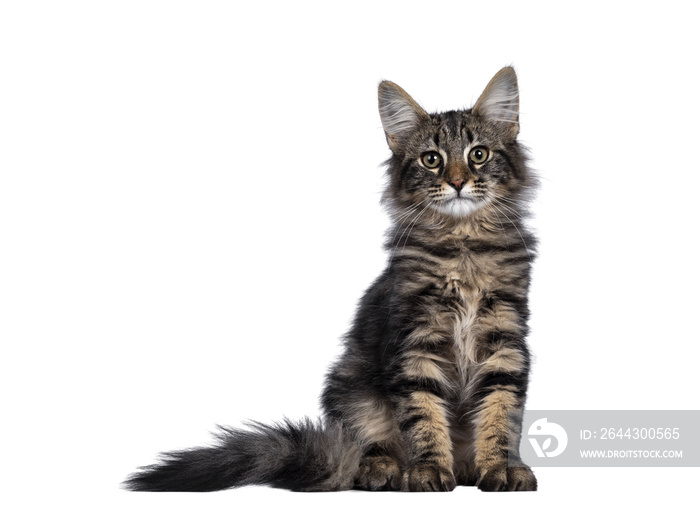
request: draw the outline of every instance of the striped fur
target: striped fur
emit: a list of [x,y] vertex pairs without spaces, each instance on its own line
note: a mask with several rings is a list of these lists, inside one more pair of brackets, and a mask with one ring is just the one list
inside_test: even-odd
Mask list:
[[[472,110],[428,114],[402,89],[388,81],[379,85],[379,108],[392,156],[387,163],[389,179],[383,199],[395,224],[387,234],[388,267],[365,293],[345,342],[346,351],[330,370],[322,396],[324,419],[319,425],[306,422],[223,431],[218,446],[168,454],[160,464],[140,470],[127,481],[127,487],[136,490],[214,490],[251,483],[302,490],[338,490],[347,489],[427,491],[452,490],[456,484],[474,484],[484,490],[536,490],[536,478],[525,464],[507,469],[508,457],[517,459],[521,420],[526,396],[530,359],[526,341],[529,312],[527,298],[536,241],[523,222],[535,183],[526,166],[526,155],[518,144],[518,84],[512,68],[504,68],[492,80]],[[427,166],[425,152],[437,152],[440,165]]]

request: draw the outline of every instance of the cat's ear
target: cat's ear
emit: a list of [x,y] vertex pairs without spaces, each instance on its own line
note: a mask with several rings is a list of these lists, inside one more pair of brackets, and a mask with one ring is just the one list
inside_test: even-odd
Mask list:
[[517,79],[514,69],[510,67],[505,67],[494,76],[483,92],[471,112],[487,120],[497,123],[508,135],[510,139],[515,139],[519,131],[519,95]]
[[379,113],[389,146],[396,154],[403,149],[404,142],[421,120],[428,119],[428,114],[398,85],[389,81],[382,81],[379,86],[378,91]]

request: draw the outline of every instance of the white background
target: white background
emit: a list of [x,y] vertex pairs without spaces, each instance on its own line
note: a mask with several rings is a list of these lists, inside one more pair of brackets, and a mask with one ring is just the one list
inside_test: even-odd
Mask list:
[[513,63],[521,85],[521,139],[530,149],[543,186],[533,207],[541,244],[532,287],[532,346],[535,356],[528,407],[535,409],[697,409],[698,223],[698,35],[690,3],[374,2],[349,4],[293,2],[3,2],[0,8],[0,322],[2,419],[2,511],[15,523],[225,523],[258,518],[263,522],[306,516],[310,522],[529,521],[669,520],[694,507],[698,469],[537,469],[539,493],[490,495],[463,487],[450,494],[296,494],[257,486],[214,494],[134,494],[119,490],[119,482],[137,466],[152,462],[159,451],[203,444],[216,425],[317,415],[323,375],[337,354],[359,297],[387,261],[381,247],[387,219],[379,205],[387,148],[376,109],[376,85],[384,78],[399,83],[430,111],[469,107],[498,68]]

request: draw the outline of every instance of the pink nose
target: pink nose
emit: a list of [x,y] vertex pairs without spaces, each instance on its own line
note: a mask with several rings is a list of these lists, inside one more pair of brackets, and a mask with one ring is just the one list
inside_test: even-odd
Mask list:
[[460,191],[461,187],[465,184],[465,180],[463,179],[458,179],[450,181],[449,180],[448,184],[455,188],[458,191]]

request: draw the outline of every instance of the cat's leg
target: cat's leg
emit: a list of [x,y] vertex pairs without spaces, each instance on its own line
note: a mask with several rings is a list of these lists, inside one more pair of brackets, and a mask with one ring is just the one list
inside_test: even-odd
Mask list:
[[323,397],[323,402],[327,418],[338,421],[354,435],[363,452],[354,481],[354,488],[364,490],[397,490],[401,488],[404,461],[398,425],[390,403],[386,397],[367,388],[358,388],[356,379],[346,376],[337,370],[328,376],[328,381]]
[[398,423],[407,452],[407,468],[404,474],[403,490],[414,491],[449,491],[454,489],[453,459],[447,408],[448,384],[443,368],[446,359],[437,352],[439,335],[434,332],[429,336],[427,331],[416,330],[409,340],[421,343],[421,332],[424,337],[432,337],[432,344],[418,344],[403,351],[397,361],[397,370],[391,388],[394,394],[395,409]]
[[411,491],[452,491],[456,485],[452,469],[453,465],[450,436],[445,405],[442,397],[432,392],[417,390],[408,395],[402,400],[399,417],[401,428],[409,449],[409,465],[404,476],[404,489]]
[[509,444],[510,436],[520,436],[522,421],[522,402],[514,392],[504,388],[496,388],[485,397],[474,421],[475,438],[474,443],[474,463],[478,477],[476,483],[479,488],[484,491],[532,491],[537,489],[537,481],[530,468],[521,461],[518,454],[519,438]]
[[345,420],[353,429],[363,449],[363,455],[355,481],[355,488],[366,490],[397,490],[401,488],[403,468],[403,456],[398,425],[393,413],[391,405],[385,397],[376,392],[363,392],[352,396],[352,402],[345,406]]
[[470,423],[473,434],[473,467],[477,478],[476,483],[481,490],[488,491],[523,490],[536,490],[537,482],[533,473],[519,458],[519,447],[529,368],[529,354],[525,341],[524,315],[520,314],[521,305],[492,300],[481,310],[479,324],[481,330],[478,339],[479,364],[472,379],[470,387],[473,413]]

